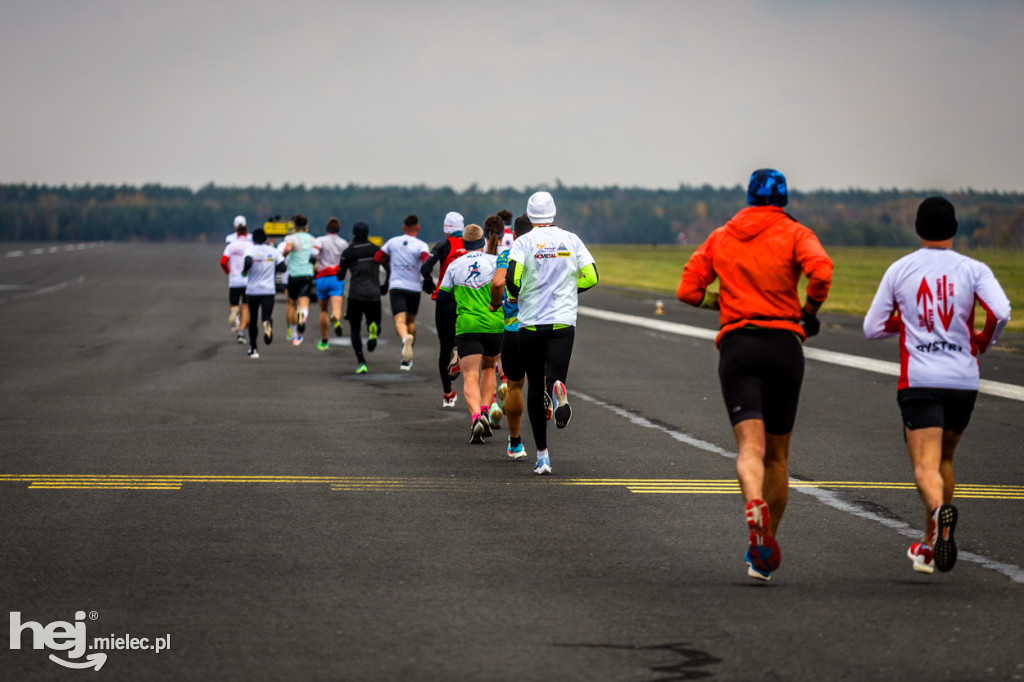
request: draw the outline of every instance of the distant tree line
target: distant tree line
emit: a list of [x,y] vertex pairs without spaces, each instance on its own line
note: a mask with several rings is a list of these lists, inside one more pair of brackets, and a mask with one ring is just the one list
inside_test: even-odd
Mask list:
[[[113,185],[58,186],[11,184],[0,185],[0,241],[221,241],[232,229],[233,216],[243,214],[253,229],[272,216],[308,215],[313,234],[321,233],[329,216],[342,219],[344,235],[357,219],[370,223],[373,234],[385,236],[399,233],[403,218],[412,212],[419,216],[428,242],[439,238],[445,213],[458,210],[470,222],[482,223],[487,216],[505,207],[517,215],[523,212],[530,191],[510,188],[481,190],[474,185],[463,191],[423,186],[341,186],[221,187],[210,184],[197,190],[151,184],[141,186]],[[698,243],[745,205],[745,187],[682,186],[674,190],[618,187],[570,187],[559,184],[546,188],[554,194],[558,209],[557,223],[579,234],[589,243]],[[916,242],[913,225],[917,204],[932,191],[876,190],[793,192],[787,212],[815,231],[825,245],[884,246],[913,246]],[[1024,195],[1016,193],[976,192],[969,190],[948,195],[957,208],[962,246],[976,248],[1024,249]]]

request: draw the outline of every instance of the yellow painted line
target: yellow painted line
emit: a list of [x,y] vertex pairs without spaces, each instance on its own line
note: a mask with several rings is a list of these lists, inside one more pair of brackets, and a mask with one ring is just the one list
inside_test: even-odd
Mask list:
[[[415,477],[242,475],[186,475],[60,474],[31,475],[21,474],[0,474],[0,483],[28,483],[29,489],[100,490],[179,490],[186,484],[283,485],[326,485],[336,492],[443,491],[479,491],[496,485],[515,486],[533,485],[533,477],[497,482],[486,482],[470,479]],[[636,494],[740,494],[736,479],[577,478],[573,479],[546,478],[542,484],[548,485],[620,488]],[[956,498],[1003,500],[1024,500],[1024,485],[978,484],[959,483],[956,489]],[[809,488],[910,491],[916,488],[912,482],[829,481],[791,481],[789,485],[794,488]]]

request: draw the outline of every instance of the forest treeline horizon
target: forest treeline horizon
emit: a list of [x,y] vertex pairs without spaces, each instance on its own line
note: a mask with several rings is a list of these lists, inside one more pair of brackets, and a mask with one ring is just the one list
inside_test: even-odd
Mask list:
[[[681,186],[675,190],[612,186],[600,187],[540,186],[528,189],[470,187],[462,191],[424,186],[306,186],[300,185],[233,187],[210,184],[198,189],[158,185],[76,185],[0,184],[0,241],[204,241],[222,243],[236,215],[245,215],[252,230],[273,216],[307,215],[313,234],[321,234],[329,217],[339,217],[345,237],[358,219],[370,223],[372,234],[386,236],[399,233],[405,216],[416,213],[423,227],[421,237],[429,242],[441,238],[444,215],[451,210],[463,213],[466,223],[482,224],[487,216],[504,208],[516,215],[523,213],[529,194],[542,188],[553,193],[557,206],[556,224],[580,235],[588,243],[698,244],[745,205],[745,187]],[[917,242],[913,224],[919,202],[928,195],[943,194],[955,204],[959,224],[958,247],[1024,250],[1024,194],[967,190],[945,193],[930,190],[839,190],[791,191],[787,212],[813,230],[825,245],[874,246],[914,246]]]

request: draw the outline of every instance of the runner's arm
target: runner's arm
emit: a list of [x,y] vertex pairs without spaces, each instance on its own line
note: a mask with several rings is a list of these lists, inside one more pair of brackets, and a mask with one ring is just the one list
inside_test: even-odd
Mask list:
[[714,309],[718,310],[718,292],[706,290],[717,277],[712,264],[711,255],[714,233],[693,254],[684,268],[677,290],[677,299],[692,306]]
[[507,268],[500,267],[496,269],[491,283],[489,308],[493,313],[502,307],[502,298],[506,288],[506,280]]
[[253,263],[252,257],[247,255],[244,260],[244,264],[242,274],[243,276],[247,276],[250,270]]
[[598,283],[598,275],[596,263],[590,263],[582,269],[578,278],[577,287],[578,294],[587,291]]
[[507,290],[509,294],[510,301],[518,300],[520,289],[522,273],[522,266],[515,261],[510,259],[509,262],[505,280]]
[[900,322],[899,310],[890,281],[890,272],[887,271],[880,282],[879,287],[863,321],[863,331],[866,338],[871,339],[879,339],[891,337],[899,331]]
[[985,326],[980,332],[972,332],[974,340],[980,352],[985,352],[999,337],[1010,319],[1011,311],[1011,304],[1004,291],[988,266],[984,265],[976,290],[975,299],[985,312]]

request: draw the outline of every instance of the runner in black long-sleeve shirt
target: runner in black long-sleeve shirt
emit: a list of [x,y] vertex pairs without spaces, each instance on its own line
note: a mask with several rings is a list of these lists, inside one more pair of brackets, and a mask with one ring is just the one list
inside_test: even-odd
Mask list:
[[[366,348],[371,352],[376,348],[381,321],[381,295],[387,291],[387,270],[379,256],[379,247],[369,241],[369,225],[360,220],[353,225],[353,239],[349,246],[343,251],[336,279],[343,281],[350,275],[346,288],[347,302],[346,319],[350,321],[352,347],[356,355],[358,363],[356,373],[362,374],[368,371],[362,348],[361,331],[362,317],[366,317],[369,337]],[[383,268],[386,276],[384,285],[380,281],[380,272]]]

